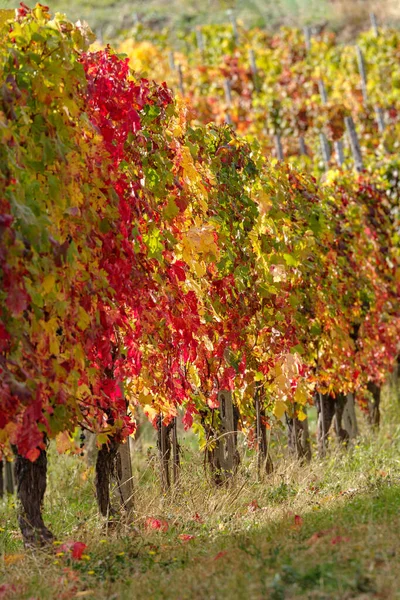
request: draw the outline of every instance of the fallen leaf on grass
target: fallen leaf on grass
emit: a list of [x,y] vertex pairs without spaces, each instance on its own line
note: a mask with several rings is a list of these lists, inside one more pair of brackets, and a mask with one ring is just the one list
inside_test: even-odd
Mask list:
[[85,590],[83,591],[79,591],[75,594],[75,598],[81,598],[91,596],[93,597],[94,591],[95,590]]
[[197,512],[196,512],[194,516],[193,515],[193,520],[199,523],[203,523],[204,522],[203,520]]
[[253,500],[253,501],[249,503],[248,507],[248,511],[250,512],[254,512],[260,508],[259,504],[258,504],[257,500]]
[[186,542],[187,542],[195,538],[195,536],[190,534],[181,534],[178,536],[181,541]]
[[58,546],[57,551],[57,556],[62,556],[64,552],[69,556],[76,560],[81,560],[87,547],[86,543],[80,542],[66,542],[60,546]]
[[14,564],[24,559],[26,555],[22,554],[6,554],[4,557],[4,564],[9,566]]
[[160,530],[163,532],[167,532],[169,527],[167,521],[150,517],[148,517],[145,522],[145,525],[146,529]]
[[212,559],[214,560],[218,560],[223,557],[227,554],[227,551],[221,551]]
[[334,545],[341,543],[345,543],[350,541],[350,538],[346,537],[343,537],[339,535],[331,539],[331,544]]
[[303,520],[301,516],[297,515],[295,515],[294,518],[294,525],[296,528],[300,528],[303,524]]
[[309,543],[310,545],[315,543],[327,534],[329,532],[326,530],[324,531],[315,532],[307,541],[308,545]]
[[7,598],[8,594],[15,593],[16,591],[16,589],[14,585],[10,584],[4,584],[0,585],[0,600]]

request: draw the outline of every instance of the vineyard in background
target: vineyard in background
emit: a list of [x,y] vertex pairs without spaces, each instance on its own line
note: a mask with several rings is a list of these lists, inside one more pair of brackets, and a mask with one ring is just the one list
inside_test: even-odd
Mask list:
[[398,367],[400,323],[399,215],[400,33],[376,25],[353,45],[338,45],[332,33],[283,29],[274,35],[236,24],[204,26],[184,38],[185,51],[171,48],[167,38],[139,24],[117,50],[90,45],[94,37],[83,23],[74,24],[38,5],[32,10],[22,5],[16,17],[0,12],[1,127],[0,172],[0,447],[10,483],[9,459],[15,454],[15,473],[21,505],[19,520],[26,544],[44,543],[53,539],[40,514],[46,479],[47,441],[56,438],[59,451],[78,453],[91,431],[97,439],[96,487],[100,512],[106,517],[113,513],[110,482],[115,475],[123,506],[131,511],[133,491],[128,438],[135,433],[135,414],[140,406],[157,431],[163,491],[179,480],[178,420],[195,432],[215,485],[231,480],[239,468],[238,431],[256,451],[259,478],[266,477],[274,468],[268,440],[286,427],[290,452],[301,461],[310,460],[312,451],[306,407],[316,404],[318,453],[325,456],[331,429],[344,446],[357,436],[356,402],[374,428],[379,425],[381,386]]
[[[352,40],[357,33],[368,26],[368,16],[371,11],[376,13],[380,22],[388,26],[398,28],[400,21],[400,12],[397,0],[240,0],[209,0],[200,4],[192,0],[82,0],[54,0],[51,4],[51,11],[65,13],[71,21],[86,20],[99,39],[109,42],[127,34],[132,26],[140,22],[158,32],[167,31],[170,39],[178,41],[199,25],[226,23],[228,11],[233,11],[237,18],[247,27],[259,26],[272,32],[281,26],[300,27],[305,25],[320,26],[329,22],[329,28],[336,30],[343,39]],[[0,0],[0,9],[13,9],[19,4],[11,0]]]

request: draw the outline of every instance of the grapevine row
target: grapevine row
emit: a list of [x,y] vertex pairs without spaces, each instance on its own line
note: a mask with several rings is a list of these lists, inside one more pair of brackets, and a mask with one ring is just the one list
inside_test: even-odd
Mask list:
[[[47,440],[80,427],[97,433],[100,462],[107,471],[120,443],[135,430],[135,408],[140,404],[154,424],[168,426],[182,408],[185,428],[193,426],[206,438],[215,428],[222,392],[233,393],[244,432],[279,421],[284,415],[300,424],[315,393],[329,399],[381,384],[397,357],[400,325],[399,296],[398,233],[385,180],[371,172],[335,171],[324,183],[289,164],[265,158],[257,143],[238,137],[229,125],[194,124],[189,109],[176,100],[167,86],[137,76],[111,48],[90,52],[91,33],[82,24],[73,25],[60,15],[53,18],[42,5],[31,10],[21,6],[16,19],[3,19],[0,47],[1,95],[0,248],[0,447],[7,456],[12,446],[20,464],[44,463]],[[25,539],[50,536],[38,515],[30,517],[30,505],[21,484]],[[110,499],[107,491],[99,494],[100,511],[108,515]]]

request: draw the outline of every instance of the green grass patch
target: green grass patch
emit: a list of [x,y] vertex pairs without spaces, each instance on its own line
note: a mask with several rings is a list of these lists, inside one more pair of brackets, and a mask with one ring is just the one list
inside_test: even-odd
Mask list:
[[[254,453],[244,455],[237,477],[229,485],[216,488],[204,474],[203,459],[192,438],[182,441],[184,448],[180,485],[168,494],[161,494],[152,429],[148,429],[134,455],[136,497],[133,518],[108,524],[98,516],[94,494],[94,468],[78,457],[58,456],[54,448],[50,448],[48,487],[45,500],[45,520],[56,536],[56,542],[51,548],[34,552],[24,550],[17,523],[14,497],[0,501],[0,600],[13,600],[91,598],[98,600],[140,599],[267,598],[274,600],[297,598],[343,599],[400,598],[400,447],[399,404],[393,399],[385,408],[383,425],[379,433],[370,432],[359,416],[362,434],[356,444],[346,450],[331,442],[329,455],[323,460],[314,459],[310,465],[302,465],[288,458],[283,435],[275,437],[273,448],[275,472],[261,481],[257,479]],[[65,544],[79,541],[87,545],[81,560],[74,560]],[[149,519],[158,519],[164,527],[157,530],[149,528]]]

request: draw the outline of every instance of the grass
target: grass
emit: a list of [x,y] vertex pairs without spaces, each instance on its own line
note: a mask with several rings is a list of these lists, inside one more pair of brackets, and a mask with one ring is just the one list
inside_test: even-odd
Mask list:
[[[105,599],[268,598],[275,600],[298,598],[341,599],[400,598],[400,431],[397,405],[392,404],[385,411],[386,421],[377,436],[367,431],[354,447],[347,451],[332,444],[330,455],[322,461],[315,459],[310,465],[302,466],[284,457],[276,461],[275,474],[259,483],[254,472],[251,453],[232,485],[217,489],[203,476],[201,456],[193,450],[193,441],[187,440],[180,486],[170,494],[160,495],[157,471],[151,449],[139,456],[135,463],[136,497],[133,523],[121,522],[111,528],[98,518],[93,493],[93,469],[76,457],[51,455],[48,491],[46,497],[46,519],[59,541],[48,551],[24,552],[16,521],[12,497],[0,504],[0,600],[35,600],[82,598]],[[82,560],[72,560],[68,551],[61,555],[59,542],[82,541],[88,545]],[[148,529],[145,522],[149,516],[168,522],[168,531]],[[277,438],[274,450],[275,457],[285,452]]]

